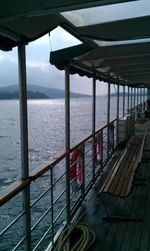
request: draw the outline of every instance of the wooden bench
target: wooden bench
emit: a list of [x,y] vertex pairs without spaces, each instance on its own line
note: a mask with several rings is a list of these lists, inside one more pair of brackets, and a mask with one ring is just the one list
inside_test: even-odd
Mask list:
[[103,184],[100,189],[98,193],[99,196],[102,193],[107,193],[124,198],[128,196],[131,190],[132,185],[136,170],[140,162],[141,162],[143,149],[146,136],[148,129],[147,129],[144,134],[143,138],[139,138],[138,136],[133,136],[128,143],[125,149],[122,153],[119,160],[115,163],[111,169],[106,173],[106,177]]

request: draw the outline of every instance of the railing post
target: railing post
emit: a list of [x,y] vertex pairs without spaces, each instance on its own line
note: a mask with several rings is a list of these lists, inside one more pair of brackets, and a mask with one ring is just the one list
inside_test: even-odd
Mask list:
[[137,107],[139,103],[139,89],[137,87]]
[[82,183],[81,190],[82,200],[84,200],[85,196],[85,148],[84,143],[83,143],[80,150],[81,152],[81,165],[82,169],[81,167],[82,177]]
[[101,169],[103,169],[103,130],[101,130],[101,135],[100,133],[101,139],[100,139],[101,153]]
[[125,115],[125,86],[123,86],[123,118]]
[[[26,60],[25,45],[23,44],[18,46],[18,59],[19,85],[19,93],[20,113],[20,127],[21,147],[21,177],[23,180],[28,179],[29,175],[29,171],[28,150],[28,134],[27,103],[27,96],[26,75]],[[25,245],[24,250],[29,251],[31,251],[31,227],[30,206],[30,187],[28,186],[27,188],[23,190],[23,208],[25,213],[24,218],[24,225],[25,241]]]
[[51,209],[52,207],[51,212],[51,218],[52,232],[52,248],[54,244],[54,213],[53,198],[53,170],[51,167],[50,172],[50,178],[51,192]]
[[70,79],[69,68],[69,64],[65,65],[65,147],[67,152],[68,150],[68,153],[66,157],[66,185],[67,189],[66,194],[67,212],[67,223],[70,224]]
[[119,87],[120,87],[118,82],[117,89],[117,146],[119,141],[118,139],[118,135],[119,121]]
[[135,104],[136,92],[136,88],[134,86],[134,97],[133,104],[134,116],[134,120],[136,120],[136,113]]
[[134,112],[135,110],[135,102],[136,92],[136,88],[134,86],[134,98],[133,102]]
[[127,108],[129,114],[129,98],[130,94],[129,89],[129,85],[128,88],[128,101],[127,105],[128,103]]
[[[95,133],[96,123],[96,79],[94,75],[93,79],[93,83],[92,96],[92,131],[93,135]],[[93,180],[92,181],[94,185],[95,181],[95,164],[96,166],[95,161],[95,135],[93,136],[92,145],[92,160],[93,174],[93,178],[92,178]]]
[[140,106],[142,103],[142,88],[140,86]]
[[150,100],[150,88],[147,88],[147,99]]
[[131,98],[130,109],[132,112],[133,103],[132,105],[133,92],[133,88],[131,86]]
[[108,85],[108,96],[107,111],[107,159],[109,159],[109,137],[110,139],[109,134],[109,130],[110,116],[110,89],[111,87],[109,82]]

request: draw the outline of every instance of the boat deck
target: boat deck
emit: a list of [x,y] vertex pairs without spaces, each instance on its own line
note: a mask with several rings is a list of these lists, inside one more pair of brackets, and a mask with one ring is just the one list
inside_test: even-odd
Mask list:
[[[96,235],[96,242],[91,251],[105,250],[118,251],[146,251],[150,250],[150,185],[150,132],[149,132],[145,143],[142,161],[136,173],[135,180],[130,195],[124,199],[107,194],[102,194],[98,197],[96,196],[101,185],[97,184],[89,201],[85,207],[85,212],[84,221],[91,226]],[[139,135],[144,133],[145,128],[150,127],[150,120],[146,118],[144,122],[139,122],[136,126],[136,134]],[[119,221],[115,220],[111,221],[104,221],[103,217],[107,216],[124,216],[133,220]]]

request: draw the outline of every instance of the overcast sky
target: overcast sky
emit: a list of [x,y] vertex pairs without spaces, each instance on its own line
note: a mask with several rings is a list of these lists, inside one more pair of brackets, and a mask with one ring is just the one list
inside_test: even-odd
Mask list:
[[[54,51],[58,49],[75,45],[80,43],[79,41],[59,27],[51,32],[50,37],[47,35],[33,42],[26,46],[27,70],[27,84],[33,84],[40,85],[44,87],[49,87],[63,89],[64,87],[64,71],[57,70],[54,66],[50,65],[49,60],[50,51],[52,50]],[[11,51],[7,52],[0,51],[0,86],[13,85],[18,84],[18,79],[17,48],[15,48]],[[91,94],[92,88],[92,79],[88,79],[87,77],[79,77],[76,73],[76,75],[71,76],[71,91],[83,93]],[[97,80],[97,90],[98,94],[106,93],[107,88],[106,85],[101,83]]]

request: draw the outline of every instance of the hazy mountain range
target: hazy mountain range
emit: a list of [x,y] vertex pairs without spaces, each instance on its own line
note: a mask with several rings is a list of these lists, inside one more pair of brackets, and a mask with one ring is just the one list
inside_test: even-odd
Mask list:
[[[36,85],[28,85],[27,90],[28,99],[47,99],[52,98],[50,99],[57,98],[64,98],[65,94],[64,90],[52,88],[48,88]],[[0,100],[9,99],[17,99],[19,98],[19,94],[18,89],[19,89],[18,85],[14,85],[12,86],[0,87]],[[71,97],[89,97],[89,95],[79,94],[81,93],[74,93],[72,92],[70,93]]]

